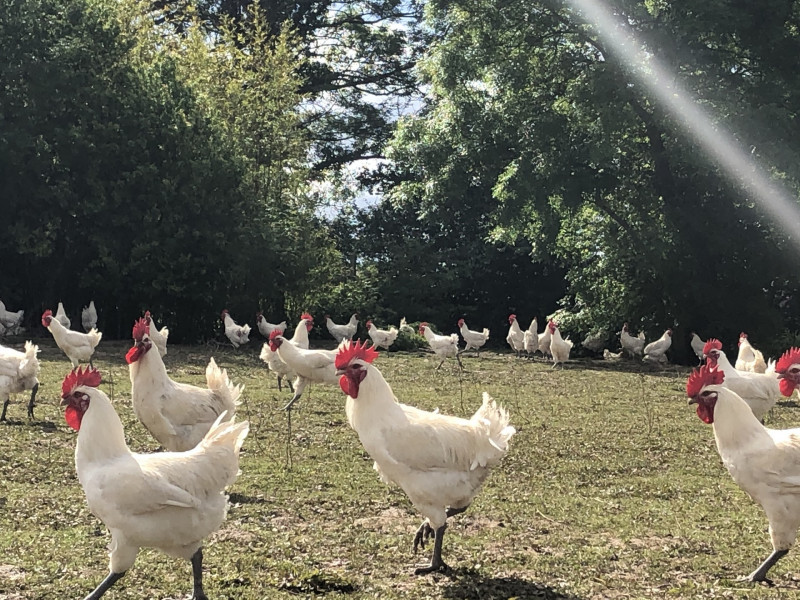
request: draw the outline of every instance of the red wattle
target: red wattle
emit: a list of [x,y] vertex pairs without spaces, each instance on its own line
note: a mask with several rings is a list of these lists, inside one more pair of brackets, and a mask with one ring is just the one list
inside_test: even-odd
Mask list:
[[782,395],[786,397],[790,397],[793,393],[795,388],[794,384],[786,378],[780,379],[779,387]]
[[125,358],[127,363],[131,364],[139,359],[142,353],[143,349],[140,345],[134,345],[127,353]]
[[79,432],[83,414],[76,408],[71,404],[66,407],[65,412],[65,419],[68,425],[75,430]]
[[704,423],[709,424],[713,424],[713,408],[702,404],[697,404],[697,412],[698,416]]
[[346,375],[342,375],[339,380],[340,386],[344,393],[349,396],[353,398],[357,398],[358,394],[359,388],[358,382],[351,379]]

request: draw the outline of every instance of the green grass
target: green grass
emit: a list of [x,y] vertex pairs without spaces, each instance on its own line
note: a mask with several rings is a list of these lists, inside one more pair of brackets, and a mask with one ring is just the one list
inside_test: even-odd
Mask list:
[[[484,389],[508,407],[518,432],[507,457],[488,480],[469,511],[454,518],[445,538],[444,559],[454,568],[452,574],[415,577],[411,570],[428,555],[412,556],[411,541],[421,519],[400,490],[382,484],[344,416],[344,396],[338,388],[313,386],[293,413],[290,432],[282,406],[290,396],[276,392],[275,379],[257,357],[261,341],[235,351],[231,348],[170,346],[166,361],[172,378],[203,386],[205,365],[212,355],[245,390],[239,416],[252,422],[243,451],[240,477],[231,489],[231,508],[222,529],[206,541],[205,586],[210,599],[320,598],[409,598],[496,599],[523,598],[776,598],[797,593],[799,557],[792,552],[771,571],[776,587],[741,583],[735,579],[752,571],[771,551],[764,514],[732,481],[717,456],[711,427],[703,424],[685,401],[686,368],[655,371],[627,362],[573,361],[563,371],[495,352],[464,359],[469,371],[461,375],[450,361],[437,373],[432,356],[384,352],[376,362],[402,402],[464,416],[472,415]],[[68,362],[50,339],[39,339],[42,383],[34,423],[26,420],[23,394],[9,408],[10,423],[0,425],[0,599],[82,598],[106,575],[108,532],[88,511],[73,465],[75,433],[67,427],[57,403]],[[110,600],[190,597],[191,565],[151,550],[142,550],[133,569],[106,595]],[[123,360],[128,343],[103,341],[95,360],[104,375],[103,389],[114,399],[133,451],[154,452],[158,446],[135,418],[130,405],[128,369]],[[787,401],[767,418],[772,427],[788,427],[800,423],[800,408]]]

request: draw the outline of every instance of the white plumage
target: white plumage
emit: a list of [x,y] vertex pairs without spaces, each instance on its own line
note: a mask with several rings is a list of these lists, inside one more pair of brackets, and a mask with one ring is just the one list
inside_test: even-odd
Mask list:
[[169,333],[169,329],[165,326],[159,330],[154,321],[149,310],[145,312],[144,317],[148,327],[148,334],[150,339],[156,347],[162,358],[167,355],[167,344]]
[[357,330],[358,318],[358,313],[351,314],[351,316],[347,324],[337,324],[332,321],[329,315],[325,315],[326,322],[326,326],[330,334],[333,336],[337,343],[341,343],[345,339],[349,340],[354,336]]
[[174,381],[168,375],[160,353],[151,349],[153,345],[146,330],[146,321],[141,318],[133,328],[134,344],[126,356],[129,366],[133,409],[137,417],[158,442],[171,451],[184,451],[193,448],[206,434],[219,415],[227,413],[229,419],[234,417],[242,386],[235,386],[230,382],[226,371],[219,368],[212,357],[206,368],[207,389]]
[[287,326],[286,320],[276,324],[271,323],[266,320],[261,312],[256,314],[257,321],[257,325],[259,332],[268,339],[273,330],[277,330],[283,333]]
[[306,386],[311,383],[335,385],[338,380],[335,374],[334,360],[335,352],[324,350],[313,350],[301,348],[290,342],[278,332],[274,331],[269,338],[270,349],[297,375],[294,385],[294,395],[285,408],[290,408],[301,396]]
[[98,598],[134,564],[139,548],[154,547],[169,555],[191,561],[194,575],[194,598],[205,598],[202,588],[202,540],[218,529],[227,514],[227,499],[223,490],[235,481],[239,469],[238,455],[249,428],[248,422],[223,421],[222,414],[197,446],[185,452],[163,452],[152,454],[135,454],[127,447],[122,424],[107,396],[95,387],[99,382],[99,374],[95,381],[87,385],[80,381],[62,396],[68,423],[78,431],[75,458],[76,471],[91,512],[107,526],[111,534],[109,575],[89,597]]
[[460,332],[466,344],[463,353],[473,348],[478,354],[480,349],[480,348],[484,346],[488,339],[491,331],[487,328],[485,328],[481,331],[470,330],[467,325],[464,318],[458,320],[458,324]]
[[548,328],[551,334],[550,350],[553,360],[553,367],[568,361],[573,344],[572,340],[562,338],[560,331],[556,323],[551,320],[548,325]]
[[625,322],[620,333],[620,341],[623,352],[634,358],[642,358],[645,344],[645,337],[644,332],[640,332],[636,338],[630,335],[628,324],[629,323]]
[[506,339],[507,342],[513,351],[519,356],[524,349],[524,334],[519,325],[515,314],[511,314],[508,318],[510,326]]
[[224,330],[226,336],[234,347],[234,349],[249,342],[249,335],[251,328],[248,324],[238,325],[231,317],[228,310],[224,309],[221,314],[224,324]]
[[87,333],[96,327],[98,317],[95,305],[93,300],[91,300],[88,306],[82,308],[81,315],[81,321],[83,329]]
[[4,303],[0,300],[0,325],[4,329],[3,334],[14,335],[22,328],[22,323],[24,315],[24,310],[20,310],[15,312],[8,311]]
[[531,322],[528,329],[523,332],[523,346],[525,351],[530,355],[534,354],[535,352],[539,350],[539,343],[538,324],[537,317],[534,317]]
[[87,333],[69,330],[52,316],[52,311],[48,309],[42,314],[42,325],[50,331],[57,345],[71,361],[73,367],[78,366],[81,361],[91,361],[95,349],[102,337],[102,333],[94,329]]
[[65,329],[69,330],[71,325],[71,321],[67,315],[63,306],[62,302],[59,302],[55,316],[55,319],[61,323]]
[[0,397],[3,401],[2,415],[0,413],[0,421],[5,421],[7,408],[10,401],[10,396],[31,389],[31,395],[28,407],[28,417],[32,420],[35,397],[39,386],[38,375],[40,367],[37,355],[40,349],[30,341],[26,341],[24,352],[0,345]]
[[375,347],[388,349],[395,341],[399,333],[398,329],[393,326],[390,326],[389,330],[382,330],[377,328],[370,319],[366,323],[368,333]]
[[463,370],[463,365],[460,360],[458,344],[459,340],[458,334],[442,335],[438,335],[433,332],[426,321],[419,324],[419,334],[426,339],[431,349],[441,361],[437,367],[439,369],[448,357],[455,357],[459,365]]
[[758,373],[765,373],[767,369],[767,364],[761,352],[753,347],[750,343],[747,334],[742,331],[739,338],[739,348],[737,358],[734,365],[737,370]]
[[379,370],[370,364],[376,353],[371,356],[346,343],[340,347],[336,362],[342,378],[341,385],[347,395],[346,412],[349,422],[372,459],[382,480],[399,485],[426,519],[415,536],[414,548],[435,534],[434,551],[430,565],[417,570],[420,574],[447,568],[441,557],[441,546],[447,517],[464,511],[469,506],[485,479],[506,453],[515,430],[509,423],[508,413],[484,392],[482,405],[470,420],[421,410],[399,402]]
[[644,354],[644,360],[652,362],[662,363],[667,361],[666,351],[671,347],[672,339],[672,329],[667,329],[658,340],[646,345],[643,350]]
[[692,332],[690,344],[693,351],[700,361],[701,361],[705,358],[703,349],[705,345],[705,341],[700,338],[695,332]]

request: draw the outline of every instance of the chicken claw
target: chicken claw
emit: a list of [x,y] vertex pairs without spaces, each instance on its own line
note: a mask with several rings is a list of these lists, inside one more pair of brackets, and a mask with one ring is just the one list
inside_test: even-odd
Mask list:
[[430,525],[427,518],[419,527],[415,535],[413,545],[413,552],[416,553],[419,548],[425,548],[426,544],[431,538],[435,537],[435,533],[433,529]]

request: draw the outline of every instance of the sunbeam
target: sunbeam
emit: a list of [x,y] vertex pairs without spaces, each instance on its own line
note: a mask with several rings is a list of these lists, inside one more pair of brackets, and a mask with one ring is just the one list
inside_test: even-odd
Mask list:
[[800,211],[795,196],[773,180],[769,175],[753,158],[750,152],[744,151],[739,141],[727,131],[713,125],[711,116],[698,105],[695,98],[680,85],[675,75],[662,66],[656,57],[645,54],[627,24],[615,19],[611,9],[599,0],[566,0],[590,24],[594,25],[603,42],[612,48],[616,55],[627,63],[635,77],[662,103],[677,124],[707,152],[724,170],[726,174],[746,191],[759,205],[765,214],[783,230],[796,248],[800,251]]

